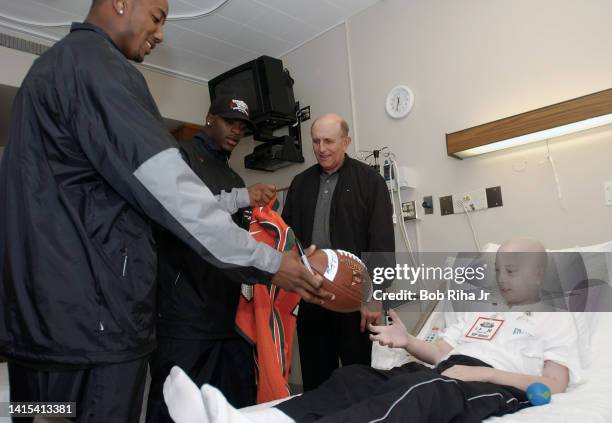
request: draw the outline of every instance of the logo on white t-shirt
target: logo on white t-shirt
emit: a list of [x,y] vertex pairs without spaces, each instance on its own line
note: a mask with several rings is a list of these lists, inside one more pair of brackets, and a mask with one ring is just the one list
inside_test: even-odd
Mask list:
[[468,331],[465,335],[465,337],[474,339],[485,340],[489,341],[493,339],[504,322],[504,319],[498,319],[486,317],[479,317],[476,321]]

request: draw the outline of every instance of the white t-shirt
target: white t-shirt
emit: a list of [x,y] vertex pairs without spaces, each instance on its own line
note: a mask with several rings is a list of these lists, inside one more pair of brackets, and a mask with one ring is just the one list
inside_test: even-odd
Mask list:
[[550,360],[567,367],[570,374],[570,383],[575,384],[581,381],[581,369],[578,350],[576,326],[571,313],[559,312],[467,312],[460,315],[457,322],[449,327],[441,334],[441,338],[454,348],[444,359],[452,355],[466,355],[480,360],[498,369],[521,374],[542,375],[544,362]]

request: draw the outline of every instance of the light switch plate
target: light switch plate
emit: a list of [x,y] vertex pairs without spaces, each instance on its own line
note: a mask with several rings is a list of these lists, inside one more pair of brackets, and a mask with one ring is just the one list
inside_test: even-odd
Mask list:
[[612,206],[612,181],[609,181],[604,183],[605,198],[605,204],[608,206]]

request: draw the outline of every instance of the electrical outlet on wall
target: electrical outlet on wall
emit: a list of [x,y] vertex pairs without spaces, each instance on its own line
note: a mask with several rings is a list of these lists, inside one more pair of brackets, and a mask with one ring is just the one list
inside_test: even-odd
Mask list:
[[448,195],[439,198],[440,207],[441,215],[443,216],[455,214],[454,213],[453,199],[452,195]]
[[417,218],[417,211],[415,201],[407,201],[409,202],[404,202],[401,204],[403,220],[405,221],[409,220],[413,220]]
[[453,195],[453,199],[455,204],[455,208],[454,210],[455,214],[461,213],[465,213],[464,204],[469,212],[480,210],[488,208],[487,202],[487,198],[486,193],[484,189],[480,189],[457,195]]
[[460,194],[447,195],[439,198],[441,214],[442,216],[465,213],[464,205],[468,212],[503,206],[503,202],[501,186],[496,186],[484,189],[476,190]]
[[427,215],[435,213],[434,212],[433,196],[426,196],[424,198],[423,196],[422,206],[425,214]]

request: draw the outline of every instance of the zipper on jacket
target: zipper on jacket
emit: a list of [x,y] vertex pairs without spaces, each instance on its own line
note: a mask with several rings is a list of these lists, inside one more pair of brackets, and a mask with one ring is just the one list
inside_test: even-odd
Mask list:
[[122,272],[122,276],[125,277],[126,275],[127,266],[128,258],[128,249],[125,247],[121,249],[121,252],[124,258],[123,263]]
[[183,271],[179,271],[179,272],[174,282],[174,284],[175,286],[178,282],[181,276],[182,272]]

